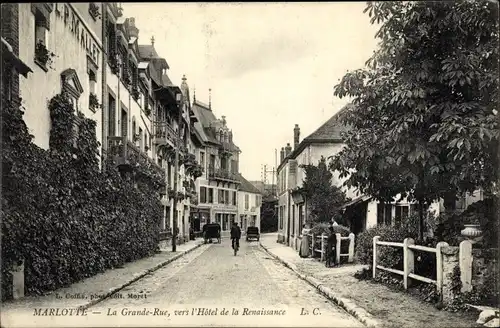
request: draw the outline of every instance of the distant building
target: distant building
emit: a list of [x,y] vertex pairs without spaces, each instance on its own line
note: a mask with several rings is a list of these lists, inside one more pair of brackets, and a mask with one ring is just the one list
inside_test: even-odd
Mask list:
[[232,131],[228,128],[225,116],[218,120],[212,110],[211,100],[208,105],[194,99],[192,109],[198,122],[194,123],[194,132],[197,140],[196,159],[203,166],[204,174],[196,180],[196,187],[199,196],[198,205],[193,208],[191,217],[195,231],[208,222],[217,222],[222,226],[222,236],[229,236],[231,224],[237,219],[238,209],[238,197],[237,193],[240,182],[238,173],[240,149],[233,142]]
[[239,225],[244,233],[248,227],[258,227],[261,231],[261,215],[262,195],[260,191],[251,183],[245,179],[242,175],[238,175],[241,183],[238,190],[238,209]]

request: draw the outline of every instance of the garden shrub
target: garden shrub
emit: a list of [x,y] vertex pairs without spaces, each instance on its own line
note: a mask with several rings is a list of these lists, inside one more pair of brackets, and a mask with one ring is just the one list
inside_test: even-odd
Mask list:
[[463,230],[465,224],[480,224],[483,235],[483,241],[475,246],[481,246],[485,248],[498,248],[498,232],[500,228],[499,221],[495,212],[498,199],[494,198],[488,198],[481,201],[476,202],[468,206],[466,210],[462,213],[444,214],[440,217],[440,222],[437,226],[435,235],[437,239],[445,241],[451,246],[457,246],[466,238],[461,235],[461,230]]
[[98,150],[99,144],[95,137],[96,123],[80,114],[75,117],[73,107],[65,96],[59,95],[50,100],[49,107],[52,123],[49,150],[43,150],[35,145],[22,118],[23,113],[19,108],[11,106],[4,107],[2,114],[2,166],[2,301],[10,297],[10,287],[11,279],[9,271],[18,260],[25,259],[25,287],[28,295],[38,294],[65,286],[113,267],[154,254],[159,241],[159,227],[162,216],[162,209],[158,187],[161,183],[153,178],[149,180],[135,181],[129,176],[123,176],[110,164],[104,172],[99,171]]

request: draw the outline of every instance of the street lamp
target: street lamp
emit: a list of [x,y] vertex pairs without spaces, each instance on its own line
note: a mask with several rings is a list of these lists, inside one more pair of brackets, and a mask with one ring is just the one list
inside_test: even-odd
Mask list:
[[174,211],[173,216],[173,225],[172,248],[172,252],[176,252],[176,241],[178,229],[177,230],[178,213],[177,209],[178,193],[177,189],[178,181],[179,159],[179,154],[181,142],[181,134],[182,112],[182,93],[177,91],[175,95],[176,101],[176,105],[178,109],[178,130],[175,151],[174,176],[174,190],[173,207]]

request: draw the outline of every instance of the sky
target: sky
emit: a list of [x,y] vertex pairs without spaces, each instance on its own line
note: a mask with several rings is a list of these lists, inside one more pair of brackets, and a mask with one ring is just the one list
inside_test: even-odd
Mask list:
[[[233,133],[233,139],[242,151],[240,155],[240,171],[247,180],[262,180],[262,166],[266,164],[269,171],[275,166],[275,149],[278,159],[280,150],[288,141],[293,147],[293,127],[299,123],[301,140],[313,132],[349,101],[333,97],[333,88],[347,71],[361,68],[376,48],[376,27],[370,24],[368,14],[363,14],[365,2],[333,2],[324,3],[122,3],[125,17],[135,17],[136,26],[139,30],[139,44],[150,44],[153,35],[158,54],[166,59],[170,67],[168,74],[174,84],[180,85],[185,74],[192,95],[195,89],[196,99],[208,104],[210,88],[213,113],[219,118],[224,115]],[[268,183],[271,183],[271,173],[267,173]]]

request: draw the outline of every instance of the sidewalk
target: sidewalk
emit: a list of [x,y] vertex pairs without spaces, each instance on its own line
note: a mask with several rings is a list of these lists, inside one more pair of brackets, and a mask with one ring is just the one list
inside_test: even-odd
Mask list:
[[364,267],[363,265],[344,265],[338,268],[326,268],[324,264],[315,259],[302,258],[291,248],[276,242],[277,234],[262,234],[260,240],[261,246],[297,273],[304,279],[311,283],[324,294],[368,326],[398,327],[479,327],[475,322],[475,317],[437,310],[433,305],[423,302],[408,294],[394,291],[383,285],[355,279],[353,274]]
[[[61,288],[42,296],[30,296],[15,300],[2,303],[1,313],[2,317],[12,311],[32,310],[39,307],[46,308],[58,307],[71,308],[87,308],[97,303],[108,296],[120,290],[148,274],[181,257],[185,254],[203,245],[203,239],[197,239],[177,246],[177,250],[174,254],[170,249],[161,249],[161,253],[156,254],[153,256],[125,264],[122,268],[111,269],[73,284],[67,287]],[[59,298],[55,296],[59,294]]]

